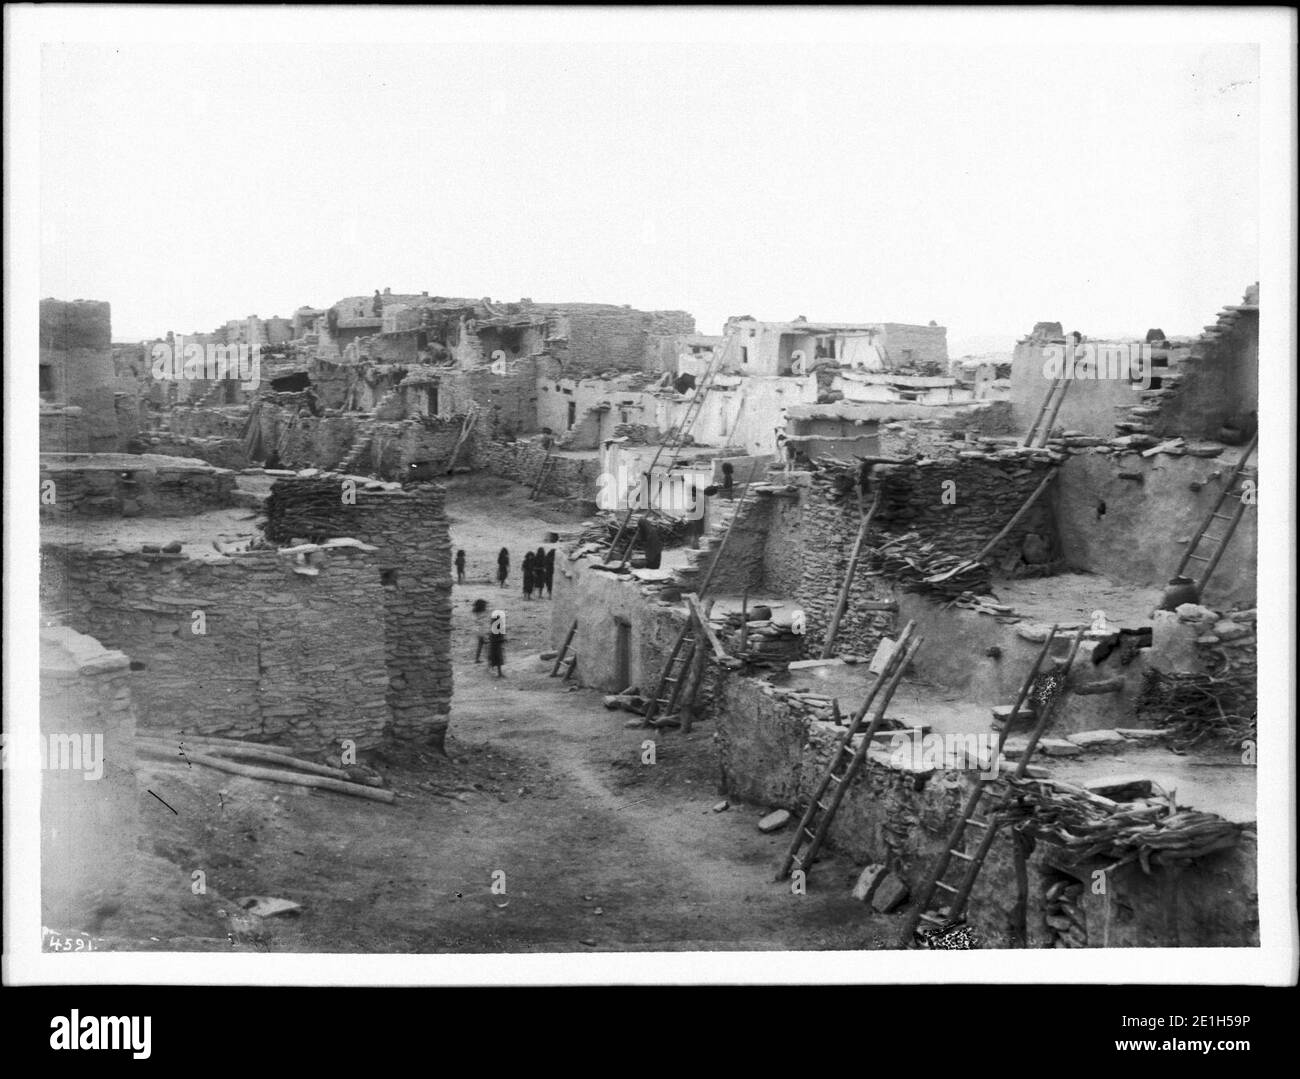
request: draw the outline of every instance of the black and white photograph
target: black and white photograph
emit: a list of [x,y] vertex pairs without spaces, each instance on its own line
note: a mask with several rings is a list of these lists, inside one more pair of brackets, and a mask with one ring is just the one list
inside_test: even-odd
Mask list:
[[6,8],[5,980],[46,984],[1213,983],[1294,984],[1295,12],[1282,9],[12,7]]

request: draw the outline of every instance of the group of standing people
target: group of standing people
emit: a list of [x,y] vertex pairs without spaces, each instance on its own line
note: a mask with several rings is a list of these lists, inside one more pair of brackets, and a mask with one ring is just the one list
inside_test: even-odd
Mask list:
[[[476,625],[477,645],[475,663],[481,662],[486,649],[488,668],[499,677],[504,677],[505,612],[500,610],[489,611],[487,600],[479,599],[474,601],[472,609]],[[540,596],[544,589],[547,596],[551,596],[555,561],[555,548],[548,550],[541,547],[525,554],[522,568],[524,597],[531,600],[534,591]],[[509,577],[510,563],[510,551],[503,547],[497,556],[497,578],[499,586],[504,588]],[[458,550],[454,560],[458,584],[465,581],[466,555],[464,550]]]
[[[534,591],[540,596],[544,588],[548,598],[552,592],[555,558],[555,549],[546,550],[540,546],[535,552],[531,551],[525,554],[522,566],[523,592],[526,599],[531,599]],[[509,577],[510,563],[510,551],[503,547],[498,554],[498,564],[497,579],[500,587],[504,587]]]
[[[548,599],[552,593],[555,558],[555,549],[546,550],[541,546],[534,552],[528,552],[524,557],[522,570],[523,576],[523,591],[526,598],[531,598],[534,591],[540,596],[544,589]],[[510,573],[510,552],[504,546],[497,556],[497,579],[499,586],[504,588]],[[466,552],[461,548],[456,554],[454,561],[457,583],[464,583],[466,579]]]
[[529,552],[524,558],[522,571],[523,579],[523,591],[526,599],[531,599],[534,591],[540,596],[544,588],[549,599],[552,590],[555,554],[554,547],[549,552],[540,547],[534,552]]

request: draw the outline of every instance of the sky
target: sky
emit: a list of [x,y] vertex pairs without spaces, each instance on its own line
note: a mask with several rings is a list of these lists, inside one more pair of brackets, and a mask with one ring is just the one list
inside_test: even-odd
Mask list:
[[110,300],[115,341],[208,329],[233,317],[282,315],[376,289],[514,300],[603,302],[693,312],[700,332],[717,333],[728,315],[944,324],[953,355],[1005,348],[1043,319],[1089,334],[1196,333],[1259,276],[1259,54],[1254,45],[1090,43],[1026,48],[1022,43],[818,39],[815,19],[807,41],[442,41],[434,21],[419,41],[296,44],[287,33],[242,44],[46,43],[40,52],[40,295]]

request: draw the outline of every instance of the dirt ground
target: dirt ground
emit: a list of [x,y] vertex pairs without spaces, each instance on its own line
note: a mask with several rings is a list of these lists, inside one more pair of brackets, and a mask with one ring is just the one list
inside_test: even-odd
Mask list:
[[[687,734],[626,728],[628,714],[604,709],[599,691],[566,687],[538,657],[551,647],[549,602],[524,600],[518,584],[523,552],[577,521],[559,509],[528,501],[524,490],[502,481],[459,476],[448,486],[453,546],[467,549],[469,582],[454,587],[455,688],[446,758],[414,751],[364,756],[398,795],[392,806],[321,791],[272,784],[175,763],[141,761],[141,823],[145,850],[129,893],[103,902],[88,925],[57,928],[91,932],[100,949],[395,953],[861,949],[891,946],[898,918],[877,915],[848,897],[856,867],[831,855],[818,862],[804,896],[771,879],[791,833],[763,834],[755,826],[768,807],[734,804],[720,813],[716,745],[708,723]],[[507,611],[509,637],[504,679],[475,664],[470,605],[479,596]],[[253,918],[233,902],[248,895],[277,896],[302,905],[297,917]],[[512,552],[512,578],[505,591],[488,581],[501,545]],[[206,892],[195,895],[194,870],[203,870]],[[654,740],[654,764],[642,763],[646,740]]]

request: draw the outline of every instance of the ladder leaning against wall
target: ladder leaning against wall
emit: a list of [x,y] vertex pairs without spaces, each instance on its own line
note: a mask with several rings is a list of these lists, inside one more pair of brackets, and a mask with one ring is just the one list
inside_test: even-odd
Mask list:
[[[939,929],[961,921],[975,883],[1001,826],[1005,823],[1004,813],[1014,797],[1014,790],[1001,775],[988,779],[979,773],[975,779],[975,786],[961,810],[956,823],[946,839],[943,849],[916,896],[916,901],[906,917],[899,943],[904,947],[916,947],[916,932],[922,920]],[[1035,749],[1051,721],[1057,705],[1067,690],[1067,682],[1085,633],[1080,630],[1075,633],[1064,661],[1045,675],[1053,680],[1055,691],[1047,700],[1038,704],[1040,710],[1033,729],[1014,773],[1014,779],[1023,779]],[[1022,684],[1016,700],[1002,728],[993,757],[998,762],[1010,730],[1046,665],[1059,628],[1053,624],[1040,651]],[[956,885],[943,878],[954,858],[966,867]],[[972,826],[982,833],[974,852],[964,850],[964,836]],[[930,908],[938,892],[943,892],[946,905],[937,911]]]
[[1056,377],[1049,387],[1042,404],[1021,445],[1030,448],[1040,448],[1045,446],[1053,424],[1059,412],[1072,380],[1064,377]]
[[[696,387],[693,395],[672,431],[660,443],[644,474],[648,477],[652,475],[665,449],[672,443],[673,449],[668,466],[672,466],[680,452],[681,441],[690,431],[702,408],[717,375],[725,365],[731,352],[734,338],[728,337],[724,343],[723,348],[715,352],[704,375]],[[636,508],[630,505],[627,512],[606,552],[605,561],[625,561],[631,558],[634,539],[628,535],[626,546],[621,548]]]
[[[922,637],[913,637],[916,622],[909,621],[898,638],[894,649],[846,731],[838,738],[827,765],[800,820],[791,843],[777,873],[776,880],[785,879],[795,869],[808,873],[813,864],[848,788],[862,767],[902,676],[924,641]],[[871,717],[863,731],[863,722],[869,712]],[[821,801],[829,789],[830,802]]]
[[[1174,573],[1175,577],[1184,576],[1193,561],[1203,565],[1194,578],[1198,592],[1202,594],[1233,536],[1250,502],[1246,496],[1248,492],[1237,484],[1247,472],[1246,482],[1256,483],[1256,468],[1250,463],[1256,452],[1258,438],[1257,433],[1245,447],[1238,462],[1210,511],[1188,544]],[[1227,521],[1220,535],[1210,535],[1216,521]],[[1235,499],[1235,505],[1230,513],[1223,513],[1224,504],[1230,499]]]
[[[663,710],[666,714],[680,702],[680,692],[677,687],[688,670],[697,649],[703,647],[702,633],[706,631],[701,619],[697,630],[693,609],[688,605],[688,618],[678,634],[644,714],[644,725],[654,725],[656,716]],[[738,519],[750,493],[749,489],[759,465],[755,463],[751,468],[742,492],[707,571],[695,594],[696,601],[702,601],[714,577]]]

